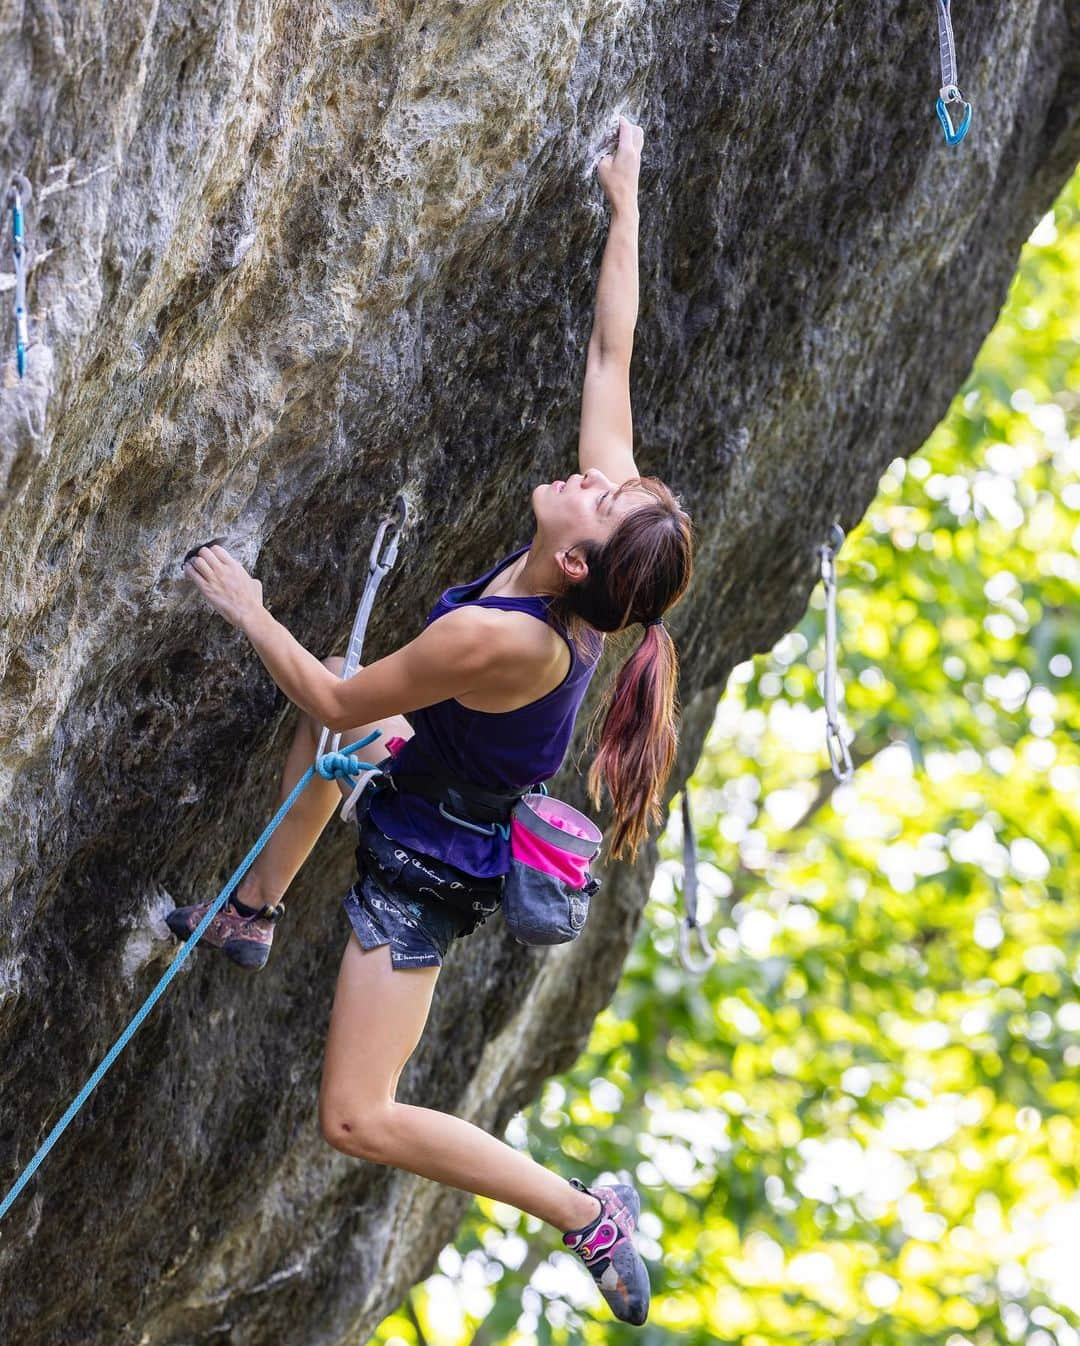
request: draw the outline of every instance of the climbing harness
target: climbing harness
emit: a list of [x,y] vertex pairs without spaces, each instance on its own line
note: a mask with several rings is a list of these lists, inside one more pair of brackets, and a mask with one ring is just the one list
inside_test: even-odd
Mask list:
[[32,200],[32,190],[28,179],[20,174],[15,174],[7,191],[6,204],[10,206],[12,213],[12,231],[15,272],[15,313],[17,368],[20,379],[25,376],[28,336],[26,302],[26,256],[24,219],[23,210]]
[[969,129],[972,113],[972,105],[964,99],[957,85],[957,73],[956,50],[950,10],[951,0],[935,0],[937,7],[941,76],[941,86],[936,106],[937,113],[943,128],[947,145],[957,145],[964,137]]
[[826,647],[824,677],[824,696],[826,715],[826,744],[833,773],[837,781],[843,783],[850,781],[854,773],[854,769],[847,742],[840,725],[837,698],[837,662],[836,557],[846,537],[838,523],[832,524],[827,542],[819,548],[822,580],[824,586],[826,603],[825,622]]
[[[591,896],[602,885],[588,873],[588,862],[598,852],[603,833],[590,820],[570,806],[551,798],[543,781],[515,791],[489,790],[455,776],[412,741],[405,762],[393,762],[358,781],[339,813],[345,822],[355,817],[358,800],[365,790],[391,789],[418,796],[436,805],[442,818],[490,839],[497,835],[510,844],[510,865],[502,887],[502,911],[508,931],[521,943],[544,946],[576,939],[585,925]],[[357,672],[364,635],[379,582],[396,561],[400,534],[408,516],[406,501],[399,494],[396,503],[400,519],[387,518],[380,526],[370,555],[368,579],[358,607],[341,676],[348,679]],[[321,758],[328,740],[332,751],[341,736],[322,728],[316,755]],[[388,544],[385,535],[393,527]]]
[[0,1220],[4,1216],[25,1185],[139,1026],[192,951],[206,929],[243,877],[280,823],[316,773],[326,780],[345,779],[354,784],[355,773],[374,769],[352,754],[374,740],[382,732],[377,730],[341,751],[326,754],[305,772],[232,877],[178,952],[166,972],[129,1025],[56,1125],[12,1188],[0,1203]]
[[[684,786],[682,794],[683,846],[683,898],[685,913],[680,926],[679,951],[680,960],[685,970],[693,974],[701,974],[715,962],[716,953],[709,943],[706,933],[697,920],[697,885],[696,841],[691,818],[688,789]],[[695,934],[701,951],[700,958],[692,954],[690,944]]]
[[389,779],[393,788],[417,795],[438,806],[440,814],[449,821],[484,836],[494,837],[498,832],[506,842],[510,839],[510,820],[513,809],[526,795],[534,791],[547,795],[543,781],[520,791],[492,791],[463,780],[447,771],[410,739],[409,755],[424,758],[423,773],[395,766]]

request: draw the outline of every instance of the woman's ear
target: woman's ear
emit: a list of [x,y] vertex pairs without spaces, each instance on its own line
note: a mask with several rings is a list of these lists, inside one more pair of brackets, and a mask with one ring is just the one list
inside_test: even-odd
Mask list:
[[556,553],[555,560],[571,585],[582,582],[588,574],[588,566],[582,555],[578,554],[577,549],[581,544],[574,544],[574,546]]

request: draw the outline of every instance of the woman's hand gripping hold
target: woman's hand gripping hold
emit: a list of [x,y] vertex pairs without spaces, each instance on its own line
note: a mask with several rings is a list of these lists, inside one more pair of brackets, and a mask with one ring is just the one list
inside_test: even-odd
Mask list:
[[237,629],[245,630],[248,623],[263,609],[262,586],[223,546],[213,543],[202,547],[186,558],[183,564],[184,574],[193,581],[212,607]]
[[614,213],[630,208],[637,208],[638,182],[644,133],[642,128],[620,114],[619,120],[618,143],[614,153],[604,155],[597,164],[597,176]]

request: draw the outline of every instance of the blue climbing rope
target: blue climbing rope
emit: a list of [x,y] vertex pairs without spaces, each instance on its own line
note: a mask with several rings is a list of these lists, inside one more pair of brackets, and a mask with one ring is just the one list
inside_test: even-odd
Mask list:
[[23,1188],[162,994],[221,907],[226,901],[316,772],[325,780],[345,779],[355,787],[357,773],[363,770],[376,771],[378,766],[362,762],[352,754],[381,735],[380,729],[341,751],[323,754],[303,775],[205,915],[178,952],[167,970],[136,1015],[48,1136],[13,1187],[0,1203],[0,1220],[4,1216]]

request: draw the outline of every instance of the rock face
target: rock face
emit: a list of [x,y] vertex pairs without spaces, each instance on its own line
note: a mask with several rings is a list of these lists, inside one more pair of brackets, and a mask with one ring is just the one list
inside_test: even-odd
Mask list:
[[[670,620],[683,661],[684,734],[673,792],[692,769],[729,667],[789,629],[805,607],[828,522],[858,520],[886,463],[917,448],[946,407],[1002,303],[1020,246],[1080,155],[1080,0],[993,0],[956,8],[961,86],[976,106],[969,139],[949,150],[932,111],[939,80],[931,2],[646,4],[646,0],[474,3],[457,0],[215,0],[67,5],[30,0],[0,13],[0,167],[31,179],[28,372],[0,366],[0,889],[0,1193],[7,1190],[174,956],[163,912],[215,894],[267,820],[294,714],[248,646],[178,576],[185,549],[217,534],[261,577],[269,608],[317,655],[343,648],[377,520],[404,488],[418,518],[369,628],[367,661],[412,638],[441,588],[477,575],[532,533],[528,489],[574,469],[580,384],[607,212],[593,167],[617,111],[643,124],[641,303],[633,373],[638,465],[679,491],[700,529],[695,585]],[[338,898],[352,879],[350,829],[334,823],[290,892],[288,923],[263,974],[247,978],[218,955],[197,950],[0,1225],[0,1337],[28,1346],[65,1342],[330,1346],[364,1339],[451,1237],[469,1196],[333,1152],[318,1135],[316,1100],[333,985],[348,929]],[[497,918],[453,949],[398,1097],[460,1114],[496,1132],[579,1052],[634,936],[651,877],[646,855],[637,867],[611,867],[584,937],[547,954],[515,945]],[[2,275],[0,341],[13,358],[10,275]],[[552,790],[584,806],[580,780],[567,770]]]

